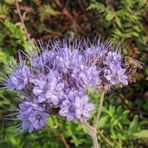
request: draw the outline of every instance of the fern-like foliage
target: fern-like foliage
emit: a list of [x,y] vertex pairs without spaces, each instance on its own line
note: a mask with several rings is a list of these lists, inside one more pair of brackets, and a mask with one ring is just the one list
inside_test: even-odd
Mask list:
[[[13,3],[14,5],[16,0],[9,0],[5,0],[6,3],[12,5]],[[16,1],[21,2],[24,0],[18,0]]]
[[140,38],[141,33],[145,31],[141,22],[141,15],[143,10],[147,8],[148,8],[148,4],[146,1],[146,0],[124,0],[120,0],[122,1],[117,1],[117,6],[114,6],[112,2],[111,1],[97,2],[91,3],[89,7],[88,6],[88,10],[93,9],[98,11],[103,17],[106,21],[108,25],[112,25],[113,26],[111,31],[113,34],[113,39],[125,39],[134,37],[139,38]]
[[51,15],[51,16],[55,16],[59,14],[59,12],[54,9],[50,4],[46,5],[43,5],[43,6],[39,8],[39,12],[41,21],[44,21],[45,19]]
[[29,52],[29,46],[25,33],[23,29],[23,27],[20,23],[16,24],[13,24],[10,20],[6,19],[4,22],[5,27],[10,31],[10,35],[11,37],[16,39],[18,44],[19,44],[27,51],[25,52]]
[[9,8],[4,4],[0,4],[0,19],[3,19],[7,17],[5,16],[7,16],[9,12]]

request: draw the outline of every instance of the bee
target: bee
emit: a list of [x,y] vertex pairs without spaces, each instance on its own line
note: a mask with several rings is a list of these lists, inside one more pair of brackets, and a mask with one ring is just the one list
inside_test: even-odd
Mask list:
[[143,69],[144,65],[143,63],[130,57],[126,56],[123,60],[124,65],[127,67],[127,72],[129,81],[131,82],[135,82],[137,80],[134,79],[134,75],[139,67],[139,69]]
[[129,66],[130,66],[130,68],[138,70],[136,69],[138,68],[143,69],[143,63],[130,57],[126,56],[124,59],[124,65]]

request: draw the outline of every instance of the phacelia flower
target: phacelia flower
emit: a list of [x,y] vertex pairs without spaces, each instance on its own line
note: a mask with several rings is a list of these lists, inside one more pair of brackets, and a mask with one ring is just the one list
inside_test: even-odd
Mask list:
[[91,44],[82,41],[74,43],[63,41],[65,42],[51,42],[50,45],[44,46],[40,48],[38,54],[33,53],[33,51],[24,59],[19,55],[20,62],[8,76],[7,80],[5,81],[9,90],[16,90],[19,94],[23,96],[24,100],[19,106],[19,114],[17,117],[18,120],[22,121],[21,129],[26,129],[30,132],[41,129],[42,127],[46,125],[48,117],[49,117],[53,114],[57,115],[58,114],[63,117],[65,117],[68,121],[75,120],[80,121],[84,118],[87,120],[91,118],[91,113],[94,108],[95,110],[95,104],[91,103],[91,99],[87,94],[89,90],[94,89],[98,91],[106,91],[112,87],[112,86],[122,84],[127,85],[128,83],[126,69],[123,62],[123,58],[121,54],[117,51],[112,51],[113,48],[111,43],[104,43],[99,40]]
[[76,79],[76,83],[78,87],[83,89],[85,90],[90,87],[94,87],[96,86],[99,79],[98,74],[97,67],[95,66],[88,66],[80,65],[79,67],[73,70],[72,76]]
[[91,112],[95,107],[96,106],[92,103],[87,102],[89,101],[89,97],[88,96],[83,94],[83,93],[75,91],[72,91],[67,94],[66,100],[63,101],[60,108],[59,114],[64,117],[69,121],[76,119],[77,120],[82,120],[80,119],[85,118],[89,119],[91,116]]
[[113,85],[123,84],[127,85],[128,83],[127,79],[126,70],[125,68],[122,68],[122,58],[121,54],[120,54],[117,52],[112,52],[110,51],[107,55],[104,61],[104,63],[106,66],[104,69],[104,77]]
[[29,79],[30,69],[28,66],[25,65],[19,68],[20,69],[15,69],[9,76],[7,80],[8,88],[10,90],[21,90],[25,88],[28,83]]
[[57,72],[50,71],[47,75],[40,75],[40,78],[37,79],[37,78],[31,80],[31,81],[34,85],[33,90],[34,95],[38,97],[38,101],[41,103],[45,101],[47,101],[51,103],[53,103],[53,105],[58,105],[59,102],[61,97],[62,97],[63,93],[64,85],[64,83],[60,82],[60,77],[59,77]]
[[44,107],[43,107],[38,104],[33,102],[28,102],[27,101],[23,102],[23,103],[19,105],[19,114],[17,118],[17,119],[22,121],[21,128],[22,130],[27,129],[30,133],[34,130],[38,130],[42,128],[42,127],[46,125],[48,117],[49,117],[49,113],[45,112],[45,111]]

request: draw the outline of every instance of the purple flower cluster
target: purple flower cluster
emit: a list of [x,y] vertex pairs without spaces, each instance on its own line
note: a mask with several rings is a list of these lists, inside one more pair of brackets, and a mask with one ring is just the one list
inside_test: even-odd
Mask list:
[[86,45],[82,42],[76,44],[67,42],[55,42],[48,45],[42,50],[37,54],[31,52],[24,61],[8,75],[7,84],[9,90],[16,90],[20,95],[24,96],[24,102],[19,105],[19,114],[17,117],[17,119],[22,121],[21,128],[22,130],[27,129],[30,133],[34,130],[38,130],[47,124],[47,119],[53,114],[58,114],[63,117],[65,117],[69,121],[74,120],[81,121],[83,118],[88,119],[91,117],[91,111],[95,108],[95,104],[91,103],[89,98],[87,92],[90,88],[96,88],[101,91],[107,91],[111,86],[121,84],[128,84],[126,70],[124,67],[122,57],[120,53],[116,51],[112,51],[112,47],[111,44],[104,43],[98,42],[91,44]]
[[9,78],[7,79],[8,87],[9,90],[15,90],[13,89],[17,90],[21,90],[25,88],[29,81],[30,68],[27,66],[25,65],[21,67],[22,68],[16,69],[14,70]]
[[88,120],[91,116],[91,109],[92,111],[95,107],[96,106],[92,103],[88,103],[89,99],[90,98],[86,95],[85,95],[81,92],[79,92],[75,90],[71,91],[70,91],[67,95],[65,100],[63,100],[60,106],[60,109],[59,114],[64,117],[67,117],[65,118],[69,121],[76,119],[79,120],[83,117],[88,118]]
[[106,67],[104,71],[104,76],[106,79],[107,80],[113,85],[119,84],[122,83],[126,85],[128,84],[127,77],[125,74],[126,70],[127,69],[122,68],[123,64],[122,66],[122,59],[121,55],[117,52],[110,52],[112,51],[108,52],[108,53],[104,61],[104,65],[106,65]]
[[17,119],[22,121],[22,123],[21,128],[24,129],[28,129],[29,132],[31,132],[35,129],[40,129],[45,125],[46,125],[47,120],[49,116],[49,114],[50,113],[46,112],[46,108],[43,106],[39,105],[39,103],[35,102],[33,101],[35,100],[30,100],[32,101],[25,101],[21,104],[19,106],[19,114],[17,118]]

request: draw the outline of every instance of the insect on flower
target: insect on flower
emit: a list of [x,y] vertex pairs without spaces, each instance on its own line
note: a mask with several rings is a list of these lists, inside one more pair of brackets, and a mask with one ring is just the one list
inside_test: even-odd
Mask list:
[[124,56],[124,61],[123,61],[125,65],[130,66],[133,70],[137,70],[137,68],[143,69],[143,63],[128,56],[126,56],[125,58]]
[[123,62],[124,64],[127,68],[128,81],[131,82],[135,82],[136,81],[134,77],[134,75],[139,67],[139,69],[143,69],[144,65],[143,63],[128,56],[126,56],[125,58],[124,56]]
[[[52,114],[59,115],[66,118],[69,121],[76,120],[80,123],[84,117],[86,120],[90,119],[92,110],[94,110],[96,106],[91,99],[88,94],[92,93],[92,90],[97,90],[97,93],[103,91],[108,91],[112,86],[121,84],[126,85],[128,84],[128,77],[126,71],[128,66],[132,67],[134,64],[134,67],[138,63],[131,60],[128,61],[126,57],[123,63],[123,57],[117,50],[115,51],[111,43],[101,41],[101,39],[97,39],[99,40],[91,43],[84,40],[84,44],[82,40],[70,42],[71,41],[60,41],[50,42],[44,46],[39,48],[39,52],[40,53],[36,54],[31,51],[30,55],[26,55],[26,57],[23,61],[20,54],[19,57],[20,61],[8,75],[5,81],[9,91],[16,91],[20,96],[24,98],[22,102],[18,104],[18,114],[17,119],[21,121],[21,131],[26,129],[30,132],[43,128],[47,123],[47,118],[51,116]],[[23,66],[16,66],[21,64],[19,63],[23,63]]]

